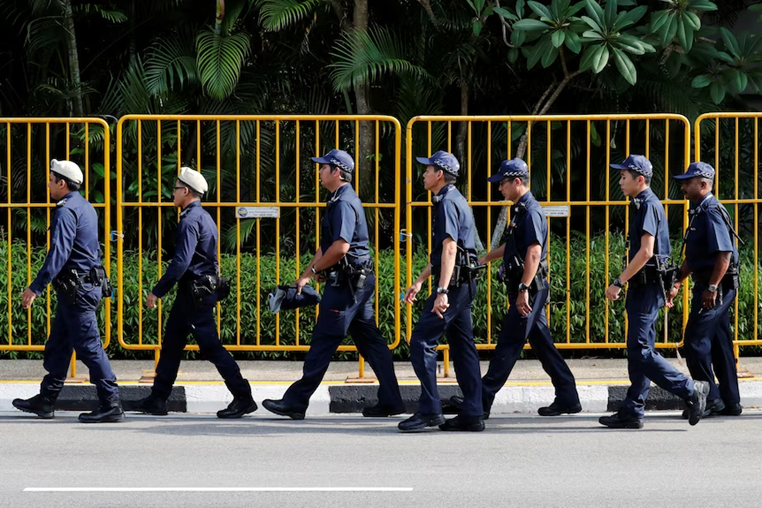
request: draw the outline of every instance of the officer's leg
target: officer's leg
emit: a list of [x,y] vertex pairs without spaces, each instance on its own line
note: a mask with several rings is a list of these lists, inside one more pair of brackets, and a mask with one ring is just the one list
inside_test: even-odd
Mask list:
[[691,377],[695,380],[708,382],[710,386],[707,400],[715,400],[720,398],[720,392],[715,380],[712,364],[713,339],[718,322],[719,315],[713,310],[706,310],[702,308],[702,296],[700,291],[694,291],[691,310],[685,332],[686,361]]
[[454,306],[449,307],[446,312],[453,312],[454,316],[446,332],[452,355],[458,384],[463,392],[464,399],[459,409],[459,415],[473,417],[482,417],[484,408],[482,401],[482,384],[478,352],[475,345],[474,339],[471,313],[472,309],[472,299],[466,286],[461,286],[458,290],[459,294]]
[[503,319],[495,350],[490,360],[487,372],[482,379],[482,397],[484,410],[489,411],[497,393],[505,384],[520,355],[525,343],[527,319],[518,312],[514,300]]
[[736,296],[735,290],[726,293],[723,300],[723,304],[718,311],[718,321],[715,327],[715,335],[712,347],[712,359],[719,384],[720,395],[725,404],[740,404],[740,398],[737,374],[737,368],[732,336],[730,327],[729,310]]
[[445,312],[442,318],[431,312],[437,295],[433,292],[426,301],[424,308],[412,333],[410,343],[410,350],[411,362],[417,377],[421,383],[421,395],[419,399],[419,413],[426,415],[442,414],[442,409],[437,386],[436,374],[437,368],[437,346],[454,314],[452,307]]
[[379,382],[378,398],[380,405],[392,408],[402,408],[403,404],[396,375],[394,371],[392,355],[384,338],[381,334],[376,324],[373,309],[373,299],[375,284],[375,278],[371,275],[366,282],[362,294],[362,299],[358,302],[359,308],[356,315],[349,324],[349,333],[356,345],[359,352],[370,364]]
[[114,374],[107,356],[103,348],[98,329],[95,310],[100,302],[101,291],[98,287],[87,293],[80,293],[78,300],[80,304],[75,315],[76,319],[76,328],[70,331],[70,340],[80,360],[85,364],[89,371],[91,383],[95,385],[101,402],[113,403],[119,401],[119,391]]
[[335,287],[327,285],[320,304],[318,320],[313,331],[310,347],[304,361],[302,377],[288,388],[282,399],[284,404],[295,410],[304,411],[308,407],[310,398],[320,384],[336,350],[346,336],[349,322],[356,311],[352,302],[348,287]]
[[251,387],[247,380],[243,378],[239,367],[230,352],[225,349],[220,340],[217,331],[217,324],[213,314],[214,303],[214,294],[208,301],[198,307],[190,328],[204,358],[214,364],[230,392],[237,398],[246,398],[251,396]]
[[[544,370],[550,377],[555,389],[556,402],[562,406],[573,406],[579,404],[579,398],[574,377],[563,357],[558,350],[554,343],[547,324],[544,306],[535,305],[532,312],[539,312],[535,324],[529,333],[529,343],[540,361]],[[545,298],[536,300],[540,302],[545,302]]]
[[58,397],[66,379],[71,360],[73,350],[68,337],[70,326],[66,319],[71,312],[71,308],[61,301],[62,297],[59,297],[56,309],[56,314],[52,326],[50,335],[45,345],[43,365],[47,373],[41,384],[41,395],[54,400]]
[[160,357],[156,370],[156,374],[152,390],[152,395],[162,400],[168,399],[176,379],[183,351],[186,345],[190,329],[189,316],[193,316],[196,311],[190,298],[186,297],[179,287],[176,298],[167,320],[163,337]]

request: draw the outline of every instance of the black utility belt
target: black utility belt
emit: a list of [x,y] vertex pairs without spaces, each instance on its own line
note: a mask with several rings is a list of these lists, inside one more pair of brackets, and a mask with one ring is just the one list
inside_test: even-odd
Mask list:
[[656,267],[650,266],[646,266],[634,275],[628,282],[632,286],[659,285],[662,283],[662,274],[658,271]]
[[[524,262],[515,255],[513,259],[507,267],[503,261],[502,270],[498,270],[498,280],[506,285],[509,291],[513,292],[518,290],[518,286],[523,277],[524,271]],[[539,265],[536,273],[529,285],[529,291],[536,292],[546,288],[546,280],[549,270],[547,260],[542,260]]]
[[69,304],[75,304],[79,288],[84,284],[90,284],[94,287],[102,287],[102,297],[106,298],[110,298],[113,293],[111,282],[107,275],[104,267],[100,265],[92,267],[89,272],[79,272],[74,269],[61,272],[52,282],[53,287]]
[[[719,285],[726,290],[732,289],[734,290],[740,288],[740,278],[738,273],[726,273],[721,280]],[[711,270],[706,272],[696,273],[692,275],[693,280],[696,285],[708,286],[711,278]]]
[[221,301],[229,296],[231,289],[231,284],[228,278],[215,275],[203,275],[194,279],[187,279],[184,281],[188,289],[191,293],[195,304],[199,306],[203,304],[207,296],[215,293],[217,302]]

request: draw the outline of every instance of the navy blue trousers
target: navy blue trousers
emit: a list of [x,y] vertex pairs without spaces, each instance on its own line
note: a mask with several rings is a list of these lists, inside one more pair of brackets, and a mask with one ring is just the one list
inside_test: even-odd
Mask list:
[[[685,333],[686,359],[693,380],[707,381],[710,385],[708,400],[722,399],[726,404],[739,404],[740,399],[737,375],[737,369],[730,326],[729,310],[736,296],[736,291],[732,289],[724,291],[721,305],[717,300],[717,305],[711,310],[702,309],[702,293],[706,288],[706,284],[696,284],[693,289],[692,305]],[[720,385],[715,381],[715,374]]]
[[673,366],[655,350],[656,326],[659,311],[664,305],[664,296],[659,285],[650,284],[631,287],[626,295],[626,309],[629,321],[627,340],[629,377],[631,382],[625,401],[619,411],[624,415],[632,415],[642,419],[651,382],[681,398],[686,399],[693,395],[693,382]]
[[490,408],[498,391],[504,386],[527,340],[540,361],[544,370],[550,377],[555,388],[556,402],[563,406],[572,406],[580,403],[574,376],[553,342],[548,326],[544,308],[548,295],[548,290],[544,289],[530,296],[531,313],[524,318],[516,307],[516,294],[510,294],[510,307],[504,317],[494,354],[490,362],[487,374],[482,378],[483,390],[483,403],[486,410]]
[[189,289],[181,283],[177,289],[177,295],[166,324],[159,361],[156,370],[156,375],[152,390],[154,396],[164,400],[168,399],[176,379],[184,349],[188,341],[188,337],[191,333],[198,344],[202,357],[214,364],[226,385],[234,397],[251,397],[251,388],[247,380],[243,378],[239,367],[230,353],[224,347],[219,339],[216,321],[213,312],[216,301],[216,294],[208,295],[202,305],[196,306]]
[[415,372],[421,383],[422,392],[419,401],[419,412],[423,414],[442,414],[442,408],[437,387],[437,345],[446,333],[455,368],[457,381],[464,395],[464,400],[460,408],[460,414],[464,416],[479,416],[483,415],[481,374],[478,355],[474,341],[471,312],[477,285],[474,281],[470,292],[467,284],[456,288],[450,288],[448,297],[449,307],[441,318],[431,311],[437,294],[433,292],[427,300],[423,311],[412,333],[410,344],[411,361]]
[[339,286],[326,285],[320,305],[318,319],[312,334],[312,341],[304,362],[302,378],[291,385],[284,395],[283,400],[288,406],[301,410],[306,410],[311,396],[319,386],[338,347],[349,333],[359,352],[370,364],[379,382],[378,397],[379,404],[402,411],[403,405],[393,364],[392,354],[386,341],[381,334],[375,322],[373,304],[376,283],[375,274],[367,277],[363,288],[355,293],[356,303],[354,303],[349,285],[344,283]]
[[111,403],[119,401],[119,392],[115,377],[101,342],[96,317],[96,311],[101,299],[101,288],[84,283],[80,288],[75,305],[68,303],[63,295],[59,294],[55,317],[49,338],[45,346],[43,366],[48,373],[41,382],[41,393],[53,399],[58,397],[66,379],[73,351],[89,370],[90,382],[95,385],[100,402]]

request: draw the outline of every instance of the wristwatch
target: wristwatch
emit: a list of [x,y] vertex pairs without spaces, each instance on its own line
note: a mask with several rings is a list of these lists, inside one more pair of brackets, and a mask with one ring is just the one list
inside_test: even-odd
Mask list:
[[707,291],[711,292],[709,293],[714,293],[718,291],[718,285],[714,284],[709,284],[707,288]]
[[449,290],[447,288],[441,287],[437,287],[436,289],[436,293],[439,294],[445,294],[445,295],[449,294]]
[[317,271],[315,270],[314,265],[310,267],[311,271],[314,275],[317,275]]
[[519,292],[528,291],[530,287],[522,282],[521,282],[518,287],[518,290]]
[[617,277],[612,283],[612,284],[621,289],[622,289],[626,286],[625,285],[621,280],[621,279]]

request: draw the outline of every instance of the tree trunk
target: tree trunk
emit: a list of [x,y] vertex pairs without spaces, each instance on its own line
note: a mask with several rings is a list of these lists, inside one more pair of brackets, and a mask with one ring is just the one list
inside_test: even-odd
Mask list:
[[[455,155],[463,168],[467,163],[466,139],[468,132],[468,122],[460,122],[458,126],[458,131],[456,137]],[[468,116],[469,96],[469,86],[467,81],[461,77],[460,90],[460,116]]]
[[[358,173],[360,177],[361,193],[371,188],[375,180],[371,170],[375,165],[375,161],[371,164],[367,156],[376,155],[374,122],[359,122],[359,142],[357,158],[359,164]],[[360,31],[367,31],[369,15],[368,0],[355,0],[353,15],[353,30]],[[368,115],[372,112],[369,104],[367,83],[355,85],[356,114],[361,115]]]
[[73,106],[72,112],[74,117],[80,117],[84,116],[84,112],[81,81],[80,74],[80,68],[77,49],[77,45],[71,0],[62,0],[64,26],[66,33],[66,38],[71,80],[74,91]]

